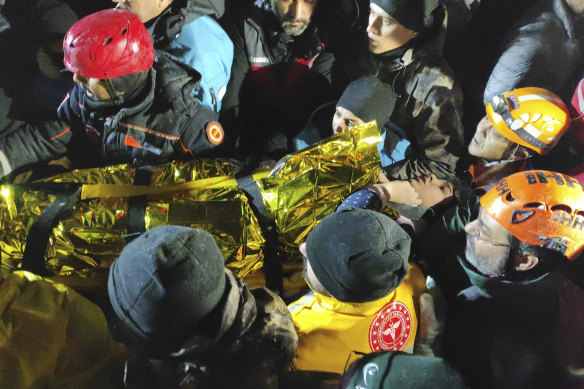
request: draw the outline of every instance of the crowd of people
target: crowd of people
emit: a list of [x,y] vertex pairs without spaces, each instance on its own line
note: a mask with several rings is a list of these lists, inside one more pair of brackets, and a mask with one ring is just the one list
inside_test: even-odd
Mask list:
[[584,205],[584,0],[487,1],[453,0],[121,0],[90,5],[68,0],[0,0],[0,178],[2,184],[30,182],[67,170],[125,163],[137,167],[197,159],[220,159],[233,164],[237,178],[274,167],[287,156],[374,121],[380,133],[378,182],[354,190],[307,234],[298,248],[303,257],[304,290],[301,294],[248,285],[224,265],[224,257],[212,235],[202,229],[173,225],[159,226],[132,237],[112,266],[100,300],[31,272],[0,269],[0,387],[111,388],[584,388]]

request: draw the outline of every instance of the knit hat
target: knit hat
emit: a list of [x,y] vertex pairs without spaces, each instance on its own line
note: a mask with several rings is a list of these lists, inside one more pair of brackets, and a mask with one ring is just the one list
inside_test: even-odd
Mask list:
[[379,127],[383,126],[388,121],[393,111],[397,97],[389,85],[382,82],[376,77],[372,75],[368,75],[360,78],[349,84],[338,101],[336,105],[346,109],[365,122],[376,120]]
[[173,350],[191,335],[196,326],[216,307],[225,292],[226,278],[222,254],[212,236],[205,231],[181,226],[162,226],[146,232],[128,244],[122,251],[119,257],[111,266],[108,284],[108,292],[115,313],[123,327],[124,332],[140,347],[161,352]]
[[422,32],[425,27],[424,0],[371,0],[371,2],[377,5],[403,26],[415,32]]
[[441,358],[413,355],[394,351],[369,354],[352,364],[345,374],[341,385],[342,389],[359,387],[378,388],[389,388],[422,389],[431,388],[460,389],[465,388],[460,374]]
[[403,280],[407,272],[411,240],[407,234],[394,220],[383,214],[369,210],[349,207],[328,216],[321,221],[309,235],[306,243],[307,257],[316,278],[329,293],[339,301],[355,303],[373,301],[390,294]]

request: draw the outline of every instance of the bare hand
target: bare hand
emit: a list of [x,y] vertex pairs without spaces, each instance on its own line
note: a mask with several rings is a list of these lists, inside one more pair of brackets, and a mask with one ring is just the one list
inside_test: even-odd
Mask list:
[[421,205],[422,201],[417,193],[412,186],[409,181],[391,181],[389,182],[372,185],[372,187],[377,188],[376,192],[379,193],[380,190],[384,195],[384,203],[388,201],[415,206]]

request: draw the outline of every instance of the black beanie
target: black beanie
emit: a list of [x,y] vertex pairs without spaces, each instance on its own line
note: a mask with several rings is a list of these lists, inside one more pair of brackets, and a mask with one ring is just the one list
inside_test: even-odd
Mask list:
[[356,303],[374,301],[391,293],[403,280],[407,272],[411,240],[407,233],[393,220],[384,214],[364,209],[348,207],[324,218],[309,235],[306,243],[307,257],[315,276],[325,289],[339,301]]
[[425,27],[424,20],[425,16],[424,9],[424,0],[371,0],[371,2],[377,5],[403,26],[415,32],[422,32]]
[[123,333],[128,334],[137,347],[163,352],[176,349],[186,338],[193,335],[192,331],[218,304],[225,291],[226,279],[223,257],[212,236],[205,231],[181,226],[162,226],[146,232],[128,244],[111,266],[108,284],[108,292],[115,313],[123,327]]
[[423,389],[429,388],[442,389],[461,389],[466,388],[459,373],[445,361],[441,358],[413,355],[395,351],[388,351],[366,355],[351,365],[345,374],[340,387],[344,389],[361,387],[382,388]]
[[372,75],[368,75],[360,78],[349,84],[338,101],[336,105],[346,109],[365,122],[376,120],[380,129],[388,121],[393,111],[397,97],[389,85],[382,82],[376,77]]

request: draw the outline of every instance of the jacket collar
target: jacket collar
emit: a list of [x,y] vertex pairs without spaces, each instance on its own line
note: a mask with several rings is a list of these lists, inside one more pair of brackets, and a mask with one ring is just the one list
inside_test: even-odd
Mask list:
[[328,297],[314,291],[314,295],[319,305],[325,309],[340,313],[355,315],[368,316],[378,312],[381,307],[395,300],[396,296],[396,289],[388,295],[372,302],[360,303],[354,303],[342,302],[332,297]]

